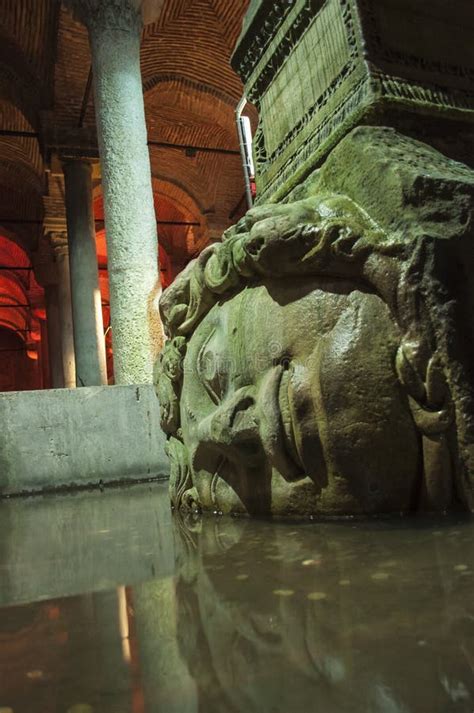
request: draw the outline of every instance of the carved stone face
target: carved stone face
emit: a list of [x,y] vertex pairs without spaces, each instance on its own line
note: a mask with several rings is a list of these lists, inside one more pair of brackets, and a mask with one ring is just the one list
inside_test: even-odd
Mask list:
[[[414,510],[443,511],[459,505],[473,508],[474,436],[472,372],[474,339],[468,313],[474,303],[471,280],[474,270],[472,220],[465,219],[474,194],[472,171],[390,130],[366,127],[345,138],[320,169],[285,203],[256,206],[223,235],[222,241],[208,246],[176,279],[161,298],[160,308],[168,339],[157,366],[156,381],[171,462],[170,495],[175,507],[281,515],[343,514]],[[447,176],[441,198],[437,176]]]
[[307,278],[298,280],[267,280],[258,286],[249,286],[211,309],[190,338],[186,354],[180,406],[182,434],[200,504],[203,508],[221,511],[282,514],[341,513],[410,509],[420,466],[419,444],[413,421],[395,373],[395,357],[401,336],[385,304],[377,295],[361,291],[345,281]]

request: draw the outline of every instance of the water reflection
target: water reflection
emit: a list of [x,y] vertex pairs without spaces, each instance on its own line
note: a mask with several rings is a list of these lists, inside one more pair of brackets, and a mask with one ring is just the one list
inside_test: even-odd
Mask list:
[[[197,522],[175,518],[163,528],[162,513],[166,491],[124,491],[127,504],[120,507],[116,496],[81,500],[81,525],[65,538],[49,538],[50,550],[29,552],[31,518],[23,518],[24,506],[8,505],[15,532],[14,544],[4,541],[0,569],[9,585],[0,590],[9,605],[0,610],[0,710],[28,713],[295,713],[472,713],[474,709],[474,527],[471,522],[450,520],[296,525],[209,517]],[[27,562],[33,580],[27,591],[37,592],[36,603],[17,605],[18,595],[24,596]],[[124,538],[124,521],[116,513],[134,514],[129,544]],[[80,547],[88,527],[94,534],[87,557]],[[78,595],[86,581],[94,584],[95,591]],[[51,562],[67,572],[54,578]],[[111,543],[120,542],[121,558]],[[155,572],[150,580],[150,552]],[[105,592],[104,581],[116,583]]]
[[202,710],[259,712],[298,711],[385,713],[444,713],[448,711],[472,713],[474,696],[474,633],[472,527],[466,526],[437,530],[376,524],[361,526],[319,525],[306,527],[245,522],[232,523],[222,520],[206,520],[193,527],[176,521],[178,629],[180,650],[197,685]]
[[119,713],[132,710],[132,679],[122,656],[120,633],[117,624],[118,599],[116,591],[112,591],[1,609],[0,614],[0,711],[9,710],[17,713]]

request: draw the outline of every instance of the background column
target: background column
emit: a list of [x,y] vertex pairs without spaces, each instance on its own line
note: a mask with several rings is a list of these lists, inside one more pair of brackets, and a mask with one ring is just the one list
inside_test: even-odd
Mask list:
[[76,384],[73,327],[69,262],[68,254],[67,233],[51,233],[50,238],[54,251],[57,270],[59,314],[61,348],[64,382],[65,388],[74,388]]
[[45,293],[47,324],[48,352],[49,357],[50,379],[51,388],[60,388],[64,387],[63,363],[62,358],[62,346],[60,328],[59,303],[57,285],[50,284],[45,287]]
[[101,297],[99,285],[92,200],[91,166],[87,161],[72,160],[64,163],[66,213],[68,230],[69,264],[70,268],[76,378],[77,386],[89,386],[107,384],[107,378]]
[[51,371],[50,367],[48,345],[48,333],[46,320],[41,318],[39,323],[40,325],[40,329],[41,339],[39,349],[40,361],[42,376],[42,388],[47,389],[51,388],[51,380],[50,375]]

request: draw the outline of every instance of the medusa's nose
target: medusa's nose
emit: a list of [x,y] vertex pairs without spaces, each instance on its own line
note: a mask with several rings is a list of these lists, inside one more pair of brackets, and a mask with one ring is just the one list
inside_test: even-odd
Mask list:
[[255,388],[248,386],[239,389],[222,402],[211,415],[202,421],[198,428],[198,436],[199,444],[194,455],[194,468],[206,467],[200,464],[201,457],[205,457],[206,452],[211,449],[233,462],[249,465],[258,462],[263,456],[259,435],[259,423],[255,400]]

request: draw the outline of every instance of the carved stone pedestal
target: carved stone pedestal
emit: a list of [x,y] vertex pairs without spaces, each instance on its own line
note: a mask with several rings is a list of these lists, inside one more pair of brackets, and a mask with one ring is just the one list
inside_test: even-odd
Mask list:
[[453,5],[442,0],[304,0],[288,1],[252,0],[232,63],[244,81],[248,99],[256,104],[261,116],[255,142],[258,200],[279,199],[324,159],[328,152],[351,128],[361,123],[393,126],[436,147],[457,160],[474,162],[474,55],[470,38],[474,31],[474,16],[471,0],[460,0]]

